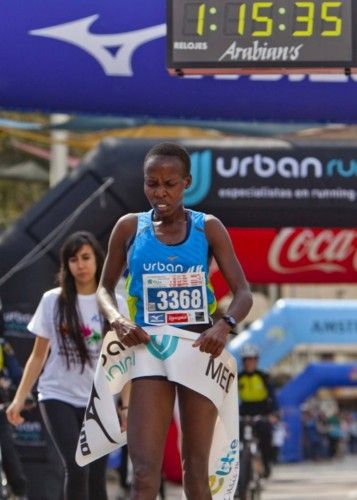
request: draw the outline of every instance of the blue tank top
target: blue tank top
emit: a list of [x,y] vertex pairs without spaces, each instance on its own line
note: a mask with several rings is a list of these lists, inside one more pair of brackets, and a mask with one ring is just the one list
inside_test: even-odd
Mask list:
[[[167,313],[158,312],[150,314],[150,322],[145,322],[144,313],[144,281],[150,285],[151,276],[162,274],[169,280],[181,279],[183,273],[204,273],[204,279],[207,301],[208,314],[212,314],[216,308],[216,302],[211,284],[208,277],[209,265],[209,248],[204,228],[205,224],[205,217],[203,213],[190,210],[186,210],[188,217],[188,233],[184,241],[178,244],[170,245],[163,243],[156,237],[153,224],[153,210],[138,214],[138,219],[136,235],[128,251],[128,274],[126,282],[126,287],[128,294],[128,304],[131,319],[140,326],[151,324],[167,324]],[[176,296],[172,296],[169,301],[172,320],[168,323],[179,327],[181,322],[175,323],[175,306],[182,311],[182,306],[187,307],[190,300],[189,294],[194,295],[191,301],[195,306],[195,292],[185,290],[179,289],[179,302]],[[146,307],[155,307],[155,303],[146,297]],[[155,294],[163,296],[168,292],[149,289]],[[173,291],[168,293],[177,293]]]

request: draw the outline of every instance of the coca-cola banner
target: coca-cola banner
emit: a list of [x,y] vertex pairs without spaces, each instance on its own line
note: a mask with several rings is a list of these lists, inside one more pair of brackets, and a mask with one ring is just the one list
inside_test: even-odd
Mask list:
[[285,149],[259,140],[252,148],[252,141],[237,143],[221,140],[203,147],[191,147],[193,183],[185,197],[186,204],[207,212],[212,212],[223,220],[228,225],[234,227],[283,227],[296,226],[319,227],[354,227],[357,219],[357,149],[335,147],[315,148],[285,143]]
[[[235,251],[245,271],[248,280],[253,283],[357,283],[357,229],[341,228],[283,228],[279,230],[272,228],[252,228],[246,229],[230,228],[229,232],[232,239]],[[225,294],[227,289],[222,276],[217,272],[212,272],[212,280],[219,297]]]

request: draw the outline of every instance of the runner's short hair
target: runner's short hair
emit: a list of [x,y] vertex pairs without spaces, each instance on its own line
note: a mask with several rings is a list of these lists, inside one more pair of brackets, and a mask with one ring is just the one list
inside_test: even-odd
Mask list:
[[174,143],[169,142],[165,142],[156,145],[151,148],[147,153],[144,160],[144,166],[152,158],[158,156],[171,156],[176,157],[180,159],[184,165],[184,172],[185,176],[190,175],[191,171],[191,161],[190,156],[187,150],[181,145]]

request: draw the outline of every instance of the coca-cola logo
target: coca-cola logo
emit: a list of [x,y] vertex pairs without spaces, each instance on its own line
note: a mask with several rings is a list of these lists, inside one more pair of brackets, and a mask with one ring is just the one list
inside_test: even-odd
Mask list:
[[271,269],[276,272],[284,274],[311,271],[321,271],[325,273],[347,273],[351,265],[357,272],[357,231],[353,229],[345,229],[339,230],[325,229],[321,230],[285,228],[280,231],[273,241],[269,248],[268,255],[268,263]]

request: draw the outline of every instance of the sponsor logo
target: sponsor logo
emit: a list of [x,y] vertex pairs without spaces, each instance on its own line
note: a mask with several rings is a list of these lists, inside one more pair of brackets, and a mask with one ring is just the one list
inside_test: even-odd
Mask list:
[[195,152],[190,155],[191,159],[191,165],[192,185],[185,191],[184,200],[184,204],[187,206],[197,205],[206,197],[210,190],[212,179],[212,150],[206,150],[201,152]]
[[219,59],[221,61],[225,60],[232,61],[294,61],[299,58],[300,52],[303,47],[303,43],[296,46],[276,46],[278,47],[271,46],[266,42],[262,43],[257,40],[249,47],[240,47],[235,40],[222,55]]
[[166,35],[166,24],[162,24],[132,31],[123,33],[105,34],[91,33],[90,28],[100,16],[96,14],[91,16],[61,24],[30,31],[30,35],[53,38],[68,43],[75,45],[86,52],[91,56],[95,58],[108,76],[133,76],[132,61],[135,52],[143,45]]
[[357,160],[352,159],[347,166],[343,159],[330,159],[325,164],[319,158],[310,156],[300,159],[290,156],[283,156],[279,159],[275,159],[269,156],[258,154],[250,156],[242,157],[233,156],[229,161],[222,157],[218,157],[216,161],[216,171],[221,177],[230,178],[234,176],[245,177],[253,173],[257,176],[263,178],[269,178],[276,175],[284,178],[295,179],[313,177],[320,178],[325,175],[328,177],[357,177]]
[[290,156],[282,157],[277,160],[265,155],[255,154],[255,155],[240,158],[236,156],[232,157],[229,165],[226,165],[226,160],[222,157],[217,158],[216,167],[216,171],[221,177],[228,178],[235,176],[245,177],[252,172],[259,177],[268,178],[277,174],[285,178],[304,178],[312,176],[317,177],[322,177],[323,173],[323,166],[320,160],[314,157],[307,157],[299,161],[295,158]]
[[[195,152],[191,154],[191,163],[192,183],[189,189],[185,191],[184,200],[185,205],[192,206],[201,203],[211,190],[213,165],[217,174],[226,179],[230,179],[236,176],[242,178],[255,176],[262,179],[267,179],[277,176],[287,179],[300,179],[330,177],[334,178],[339,177],[348,178],[357,177],[357,160],[352,159],[348,162],[340,158],[333,158],[325,162],[317,157],[309,156],[299,159],[292,156],[283,156],[279,158],[275,158],[257,153],[253,155],[240,157],[236,156],[226,157],[218,156],[214,162],[212,150],[206,150],[202,152]],[[347,197],[353,202],[355,194],[351,193],[339,193]],[[319,197],[316,189],[311,194],[315,197]],[[225,197],[222,189],[220,189],[221,197]]]
[[101,357],[102,367],[105,368],[111,357],[116,356],[123,352],[127,349],[119,340],[115,340],[108,343],[106,348],[106,352],[101,354]]
[[156,261],[158,262],[153,262],[143,263],[143,270],[147,272],[154,272],[156,271],[163,272],[165,271],[170,273],[173,272],[184,272],[184,268],[181,264],[163,263],[164,262]]
[[165,314],[163,313],[149,313],[148,318],[150,323],[165,323]]
[[357,333],[357,321],[354,319],[347,318],[343,320],[314,320],[311,326],[310,330],[313,335],[324,335],[324,339],[327,334],[337,334],[342,335],[344,334],[349,335]]
[[347,273],[350,269],[352,263],[352,268],[357,272],[357,231],[353,229],[343,229],[338,232],[328,229],[317,232],[310,229],[297,230],[293,228],[284,228],[277,235],[270,246],[268,253],[268,263],[271,269],[282,274],[311,271],[320,271],[326,273]]
[[[186,272],[189,273],[199,273],[204,272],[203,269],[203,265],[196,265],[188,268]],[[201,284],[201,276],[194,277],[194,275],[191,279],[191,285],[197,284]],[[196,282],[194,281],[195,277],[197,281]]]
[[204,311],[199,311],[195,312],[195,320],[198,322],[203,322],[205,318],[205,316]]
[[229,484],[225,492],[226,495],[233,493],[235,489],[238,478],[239,466],[239,439],[235,439],[230,443],[230,447],[226,454],[220,457],[220,466],[215,472],[215,474],[209,477],[209,481],[210,489],[213,496],[222,489],[224,485],[225,479],[229,479]]
[[87,438],[86,433],[84,428],[82,428],[80,432],[79,441],[81,452],[83,456],[86,456],[91,454],[91,450],[87,441]]
[[[143,263],[143,270],[146,272],[156,272],[181,273],[199,273],[203,272],[203,265],[195,265],[190,267],[184,272],[184,266],[181,264],[164,263],[159,261],[154,262],[149,262]],[[158,284],[158,281],[150,278],[148,280],[148,284],[153,286]]]
[[106,378],[109,382],[110,381],[114,380],[116,377],[124,374],[127,373],[130,367],[135,366],[135,352],[132,352],[132,353],[124,358],[119,360],[116,362],[112,364],[107,369]]
[[[92,390],[89,402],[85,412],[85,417],[80,435],[80,445],[81,451],[83,455],[87,455],[91,453],[87,440],[85,430],[85,423],[90,420],[94,420],[99,428],[100,428],[103,434],[111,444],[117,442],[112,438],[107,430],[104,425],[100,417],[99,413],[101,406],[100,401],[100,397],[96,389],[95,384],[93,384]],[[96,402],[98,400],[98,407],[97,409]]]
[[186,313],[168,313],[167,316],[167,322],[170,323],[184,323],[188,322],[188,314]]
[[146,346],[149,352],[154,356],[159,359],[164,360],[171,356],[176,350],[178,343],[179,338],[174,336],[164,335],[159,337],[155,335],[150,337],[150,342]]
[[210,358],[207,366],[205,375],[212,378],[227,394],[230,388],[231,384],[235,378],[236,374],[229,369],[228,367],[224,366],[222,361],[219,362],[218,366],[217,366],[214,358]]

